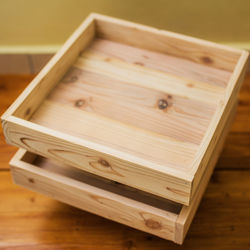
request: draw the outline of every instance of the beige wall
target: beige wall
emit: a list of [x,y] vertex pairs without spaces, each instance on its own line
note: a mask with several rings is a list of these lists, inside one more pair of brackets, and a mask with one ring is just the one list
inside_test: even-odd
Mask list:
[[69,35],[90,12],[97,12],[138,22],[169,30],[191,35],[247,49],[250,49],[250,0],[161,0],[56,0],[0,0],[0,52],[5,53],[28,52],[54,52],[65,40]]

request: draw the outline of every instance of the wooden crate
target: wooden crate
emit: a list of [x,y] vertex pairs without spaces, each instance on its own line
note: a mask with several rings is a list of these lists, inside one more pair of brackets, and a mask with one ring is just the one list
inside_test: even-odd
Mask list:
[[232,122],[236,109],[235,105],[228,121],[224,126],[221,138],[214,147],[213,154],[209,161],[198,188],[190,205],[191,206],[187,206],[158,197],[107,179],[105,179],[70,166],[37,155],[29,152],[21,148],[12,159],[10,163],[13,180],[16,184],[41,193],[63,202],[87,211],[129,226],[175,242],[179,244],[182,244],[202,197],[224,143],[228,131]]
[[246,51],[237,50],[213,43],[96,14],[91,14],[67,41],[62,48],[31,83],[2,117],[4,132],[7,142],[48,158],[56,160],[100,176],[185,205],[189,205],[194,196],[212,155],[215,145],[220,141],[224,125],[228,120],[243,78],[248,55]]

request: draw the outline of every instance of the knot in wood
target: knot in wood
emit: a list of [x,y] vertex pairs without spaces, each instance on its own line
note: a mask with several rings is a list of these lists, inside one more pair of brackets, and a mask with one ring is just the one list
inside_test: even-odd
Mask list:
[[71,76],[70,79],[71,82],[75,82],[78,78],[77,76]]
[[110,167],[110,165],[107,161],[103,159],[99,159],[98,163],[105,167]]
[[75,104],[76,107],[80,107],[84,105],[85,103],[86,102],[82,99],[80,99],[76,101]]
[[161,227],[161,223],[159,223],[159,222],[152,219],[147,219],[145,222],[145,223],[148,228],[155,229],[156,230],[157,229],[161,229],[162,225]]
[[167,108],[168,107],[168,103],[167,100],[163,99],[160,99],[158,102],[158,108],[162,110]]
[[35,183],[34,179],[32,178],[28,178],[28,182],[33,184],[34,183]]

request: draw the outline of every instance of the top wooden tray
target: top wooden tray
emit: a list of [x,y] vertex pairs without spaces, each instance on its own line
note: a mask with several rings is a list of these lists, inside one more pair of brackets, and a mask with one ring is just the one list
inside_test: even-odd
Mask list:
[[226,122],[239,90],[249,53],[209,42],[95,14],[91,14],[67,41],[61,49],[30,84],[2,117],[4,131],[7,142],[43,156],[57,160],[93,173],[183,204],[188,205],[196,190],[214,147],[220,138],[221,130]]

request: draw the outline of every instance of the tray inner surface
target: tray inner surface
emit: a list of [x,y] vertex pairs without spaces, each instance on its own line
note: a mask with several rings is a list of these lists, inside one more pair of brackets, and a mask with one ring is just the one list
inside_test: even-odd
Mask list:
[[127,198],[161,209],[178,215],[182,209],[183,205],[167,200],[130,187],[114,181],[109,180],[105,178],[100,177],[61,163],[59,164],[55,161],[27,152],[22,159],[22,161],[29,163],[36,167],[44,169],[49,172],[58,174],[69,178],[89,185],[97,188],[103,190],[114,193]]
[[96,38],[88,48],[83,51],[72,66],[50,94],[31,117],[30,121],[74,136],[92,141],[158,164],[165,165],[184,171],[188,171],[197,152],[218,104],[219,100],[223,97],[231,72],[225,70],[212,67],[208,59],[201,64],[182,58],[134,47],[117,42]]

